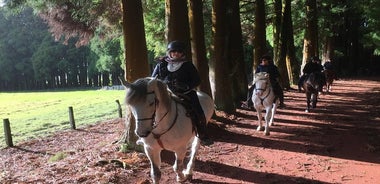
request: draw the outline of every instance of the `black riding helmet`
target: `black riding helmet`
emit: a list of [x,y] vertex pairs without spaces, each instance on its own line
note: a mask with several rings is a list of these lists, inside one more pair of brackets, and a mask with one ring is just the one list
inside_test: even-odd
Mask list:
[[177,51],[183,53],[184,53],[185,47],[184,43],[179,41],[173,41],[169,43],[167,47],[167,51],[170,52]]
[[261,57],[261,60],[266,60],[270,62],[272,61],[272,57],[268,55],[265,55]]
[[320,62],[321,60],[318,58],[320,57],[314,56],[310,58],[310,61],[316,61]]

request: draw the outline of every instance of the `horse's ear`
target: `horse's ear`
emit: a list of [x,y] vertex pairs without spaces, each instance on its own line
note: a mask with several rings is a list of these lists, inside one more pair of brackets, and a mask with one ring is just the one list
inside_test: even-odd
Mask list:
[[124,78],[120,77],[119,78],[119,79],[122,84],[125,88],[128,88],[131,84],[127,82]]

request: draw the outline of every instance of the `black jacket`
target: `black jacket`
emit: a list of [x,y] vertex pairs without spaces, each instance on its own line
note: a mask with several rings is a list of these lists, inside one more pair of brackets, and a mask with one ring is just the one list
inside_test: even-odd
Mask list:
[[273,82],[277,82],[277,77],[278,79],[280,75],[278,70],[277,66],[273,65],[274,64],[270,64],[268,65],[258,65],[256,70],[255,73],[264,72],[265,72],[269,73],[270,77],[270,80],[273,84]]
[[323,66],[317,63],[313,62],[309,61],[311,62],[309,62],[304,66],[303,71],[304,74],[310,74],[316,72],[321,72],[323,70]]
[[168,71],[167,67],[168,63],[165,59],[163,59],[159,61],[159,62],[156,66],[152,74],[152,78],[157,76],[157,78],[163,81],[168,85],[169,89],[176,93],[186,93],[196,88],[200,83],[201,82],[200,77],[197,70],[193,64],[189,61],[184,62],[181,67],[177,70],[173,72]]

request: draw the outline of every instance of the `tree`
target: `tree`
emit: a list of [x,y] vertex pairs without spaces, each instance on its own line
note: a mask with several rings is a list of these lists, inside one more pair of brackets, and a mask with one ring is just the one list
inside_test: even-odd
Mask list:
[[187,59],[192,59],[192,58],[188,56],[191,56],[190,37],[190,26],[189,22],[188,13],[187,1],[185,0],[166,0],[166,10],[165,8],[166,14],[166,35],[167,41],[168,43],[175,40],[179,40],[185,44],[186,48],[185,52],[188,57]]
[[253,41],[254,49],[253,54],[254,52],[254,58],[252,71],[256,71],[255,70],[257,66],[260,62],[260,58],[264,55],[268,54],[268,52],[266,46],[266,20],[265,5],[265,1],[263,0],[256,0],[255,4],[254,5],[255,13],[254,18],[255,16],[254,29],[254,34]]
[[7,15],[7,11],[0,11],[0,66],[1,70],[0,77],[0,89],[13,90],[21,90],[29,88],[30,89],[34,87],[34,74],[31,57],[35,52],[42,41],[47,34],[46,27],[43,22],[32,14],[32,9],[28,8],[19,14],[15,15]]
[[318,23],[317,4],[316,0],[306,0],[306,24],[304,37],[303,50],[302,68],[306,63],[309,58],[313,56],[319,56],[318,47]]
[[234,100],[235,99],[231,98],[232,94],[231,81],[232,83],[231,77],[228,72],[230,65],[228,59],[228,45],[227,34],[228,28],[227,17],[227,13],[228,1],[213,1],[212,17],[213,29],[213,56],[211,66],[214,75],[210,76],[215,84],[213,94],[214,92],[214,98],[215,104],[217,109],[230,113],[235,111]]
[[[126,65],[125,74],[125,79],[128,81],[133,81],[139,78],[149,76],[149,69],[147,55],[147,49],[145,37],[144,23],[143,18],[142,6],[141,1],[129,0],[122,0],[123,14],[123,26],[125,54],[125,61]],[[131,113],[126,114],[129,116],[126,120],[126,142],[135,147],[135,143],[138,138],[134,133],[135,127],[135,121]]]
[[211,96],[212,96],[209,78],[209,73],[208,60],[206,56],[205,35],[204,31],[203,8],[203,4],[202,0],[189,0],[189,18],[191,34],[192,60],[198,70],[200,74],[201,82],[199,89],[204,92]]
[[245,73],[240,71],[246,71],[244,60],[244,53],[242,39],[242,34],[239,6],[239,0],[232,0],[228,1],[227,22],[229,30],[227,36],[228,40],[228,60],[230,63],[230,69],[232,84],[232,89],[234,101],[236,106],[240,106],[241,99],[246,99],[247,93],[247,77]]

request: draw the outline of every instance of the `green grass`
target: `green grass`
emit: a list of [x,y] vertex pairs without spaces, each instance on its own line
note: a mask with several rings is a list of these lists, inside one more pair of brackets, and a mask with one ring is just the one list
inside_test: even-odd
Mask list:
[[[14,145],[21,141],[28,139],[45,136],[50,134],[56,131],[70,128],[69,117],[69,106],[73,107],[75,122],[77,128],[104,120],[118,118],[118,104],[114,101],[119,100],[124,110],[124,102],[125,90],[82,90],[80,91],[65,91],[43,92],[22,92],[0,93],[0,117],[2,122],[5,119],[9,119],[11,128],[12,138]],[[3,123],[0,125],[0,148],[6,147]]]

